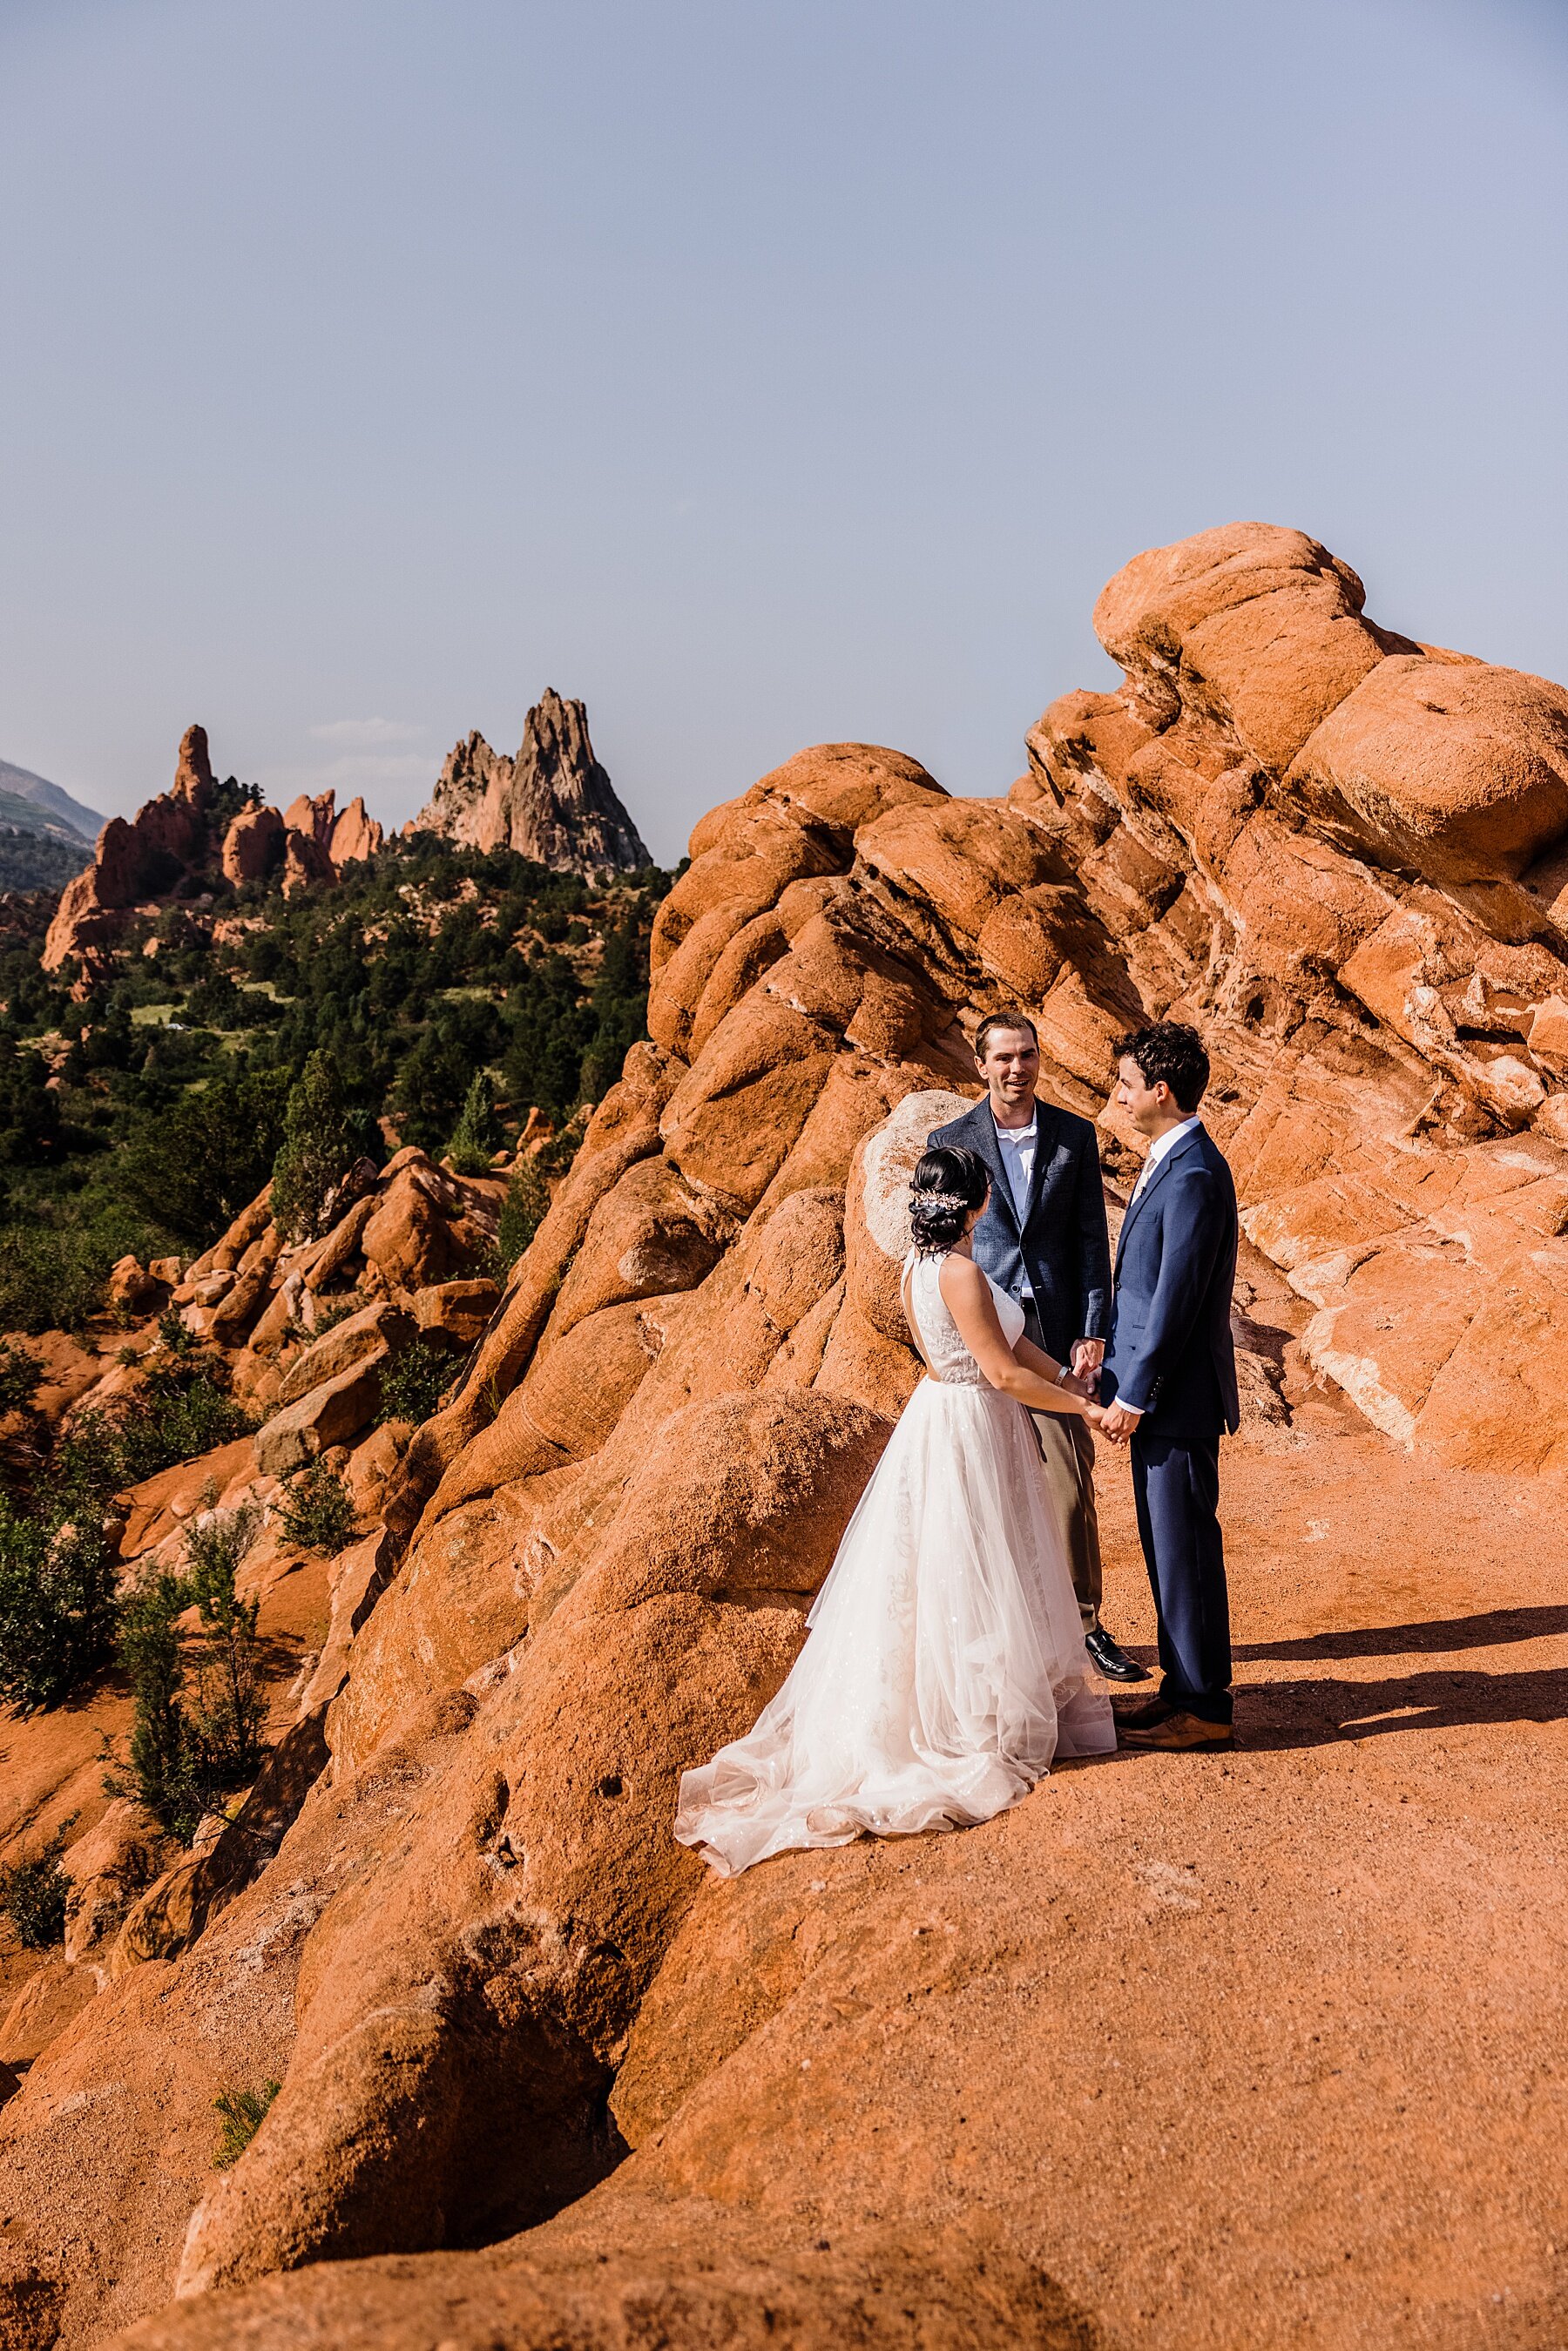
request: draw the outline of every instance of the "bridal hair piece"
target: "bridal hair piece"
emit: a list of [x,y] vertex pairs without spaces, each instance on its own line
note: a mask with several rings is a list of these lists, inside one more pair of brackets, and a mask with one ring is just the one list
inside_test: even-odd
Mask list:
[[910,1194],[910,1226],[915,1247],[920,1256],[938,1254],[951,1249],[962,1238],[970,1215],[984,1205],[989,1187],[989,1175],[979,1155],[960,1146],[937,1146],[925,1154],[915,1169]]

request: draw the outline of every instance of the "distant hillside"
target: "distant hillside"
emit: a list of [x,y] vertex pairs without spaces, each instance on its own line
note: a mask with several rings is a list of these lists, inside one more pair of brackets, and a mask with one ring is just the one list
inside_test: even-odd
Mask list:
[[14,794],[0,789],[0,892],[60,891],[92,862],[91,845],[72,833],[36,828],[36,810]]
[[105,820],[47,779],[0,759],[0,822],[27,831],[82,841],[91,849]]

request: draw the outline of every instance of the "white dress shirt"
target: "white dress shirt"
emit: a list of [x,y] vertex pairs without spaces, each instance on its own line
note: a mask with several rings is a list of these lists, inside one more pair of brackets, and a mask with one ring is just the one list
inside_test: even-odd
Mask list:
[[1177,1125],[1152,1140],[1129,1203],[1129,1210],[1145,1188],[1159,1164],[1182,1139],[1200,1126],[1201,1119],[1196,1113]]
[[[1004,1171],[1008,1177],[1020,1233],[1027,1215],[1039,1134],[1038,1106],[1027,1125],[1014,1128],[1001,1125],[992,1113]],[[1031,1301],[1033,1295],[1026,1267],[1023,1275],[1023,1298]]]

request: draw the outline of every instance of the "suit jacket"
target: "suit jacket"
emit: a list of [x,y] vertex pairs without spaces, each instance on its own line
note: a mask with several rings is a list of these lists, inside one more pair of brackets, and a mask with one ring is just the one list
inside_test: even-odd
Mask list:
[[1029,1202],[1020,1223],[988,1100],[975,1109],[929,1134],[927,1147],[958,1144],[977,1153],[992,1175],[989,1200],[973,1235],[975,1257],[989,1278],[1021,1304],[1032,1290],[1046,1351],[1065,1361],[1076,1339],[1105,1337],[1110,1322],[1111,1269],[1107,1226],[1095,1130],[1087,1120],[1042,1101],[1037,1102],[1037,1144]]
[[1145,1414],[1139,1435],[1215,1440],[1223,1427],[1235,1431],[1239,1416],[1230,1314],[1238,1247],[1238,1214],[1233,1181],[1226,1159],[1202,1127],[1191,1131],[1162,1159],[1124,1219],[1117,1251],[1111,1337],[1100,1392],[1103,1402],[1117,1396]]

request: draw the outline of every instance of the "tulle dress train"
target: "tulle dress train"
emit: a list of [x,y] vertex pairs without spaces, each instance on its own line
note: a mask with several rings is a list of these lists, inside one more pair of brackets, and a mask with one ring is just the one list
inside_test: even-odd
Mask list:
[[[1054,1757],[1110,1752],[1116,1741],[1109,1701],[1087,1656],[1063,1539],[1040,1474],[1037,1444],[1025,1407],[988,1385],[939,1293],[940,1258],[906,1259],[906,1295],[934,1373],[917,1386],[849,1524],[808,1619],[809,1637],[789,1677],[747,1735],[682,1777],[674,1834],[727,1876],[785,1849],[841,1844],[862,1834],[894,1835],[982,1822],[1018,1800],[1047,1771]],[[993,1285],[998,1317],[1010,1345],[1022,1330],[1022,1310]]]

